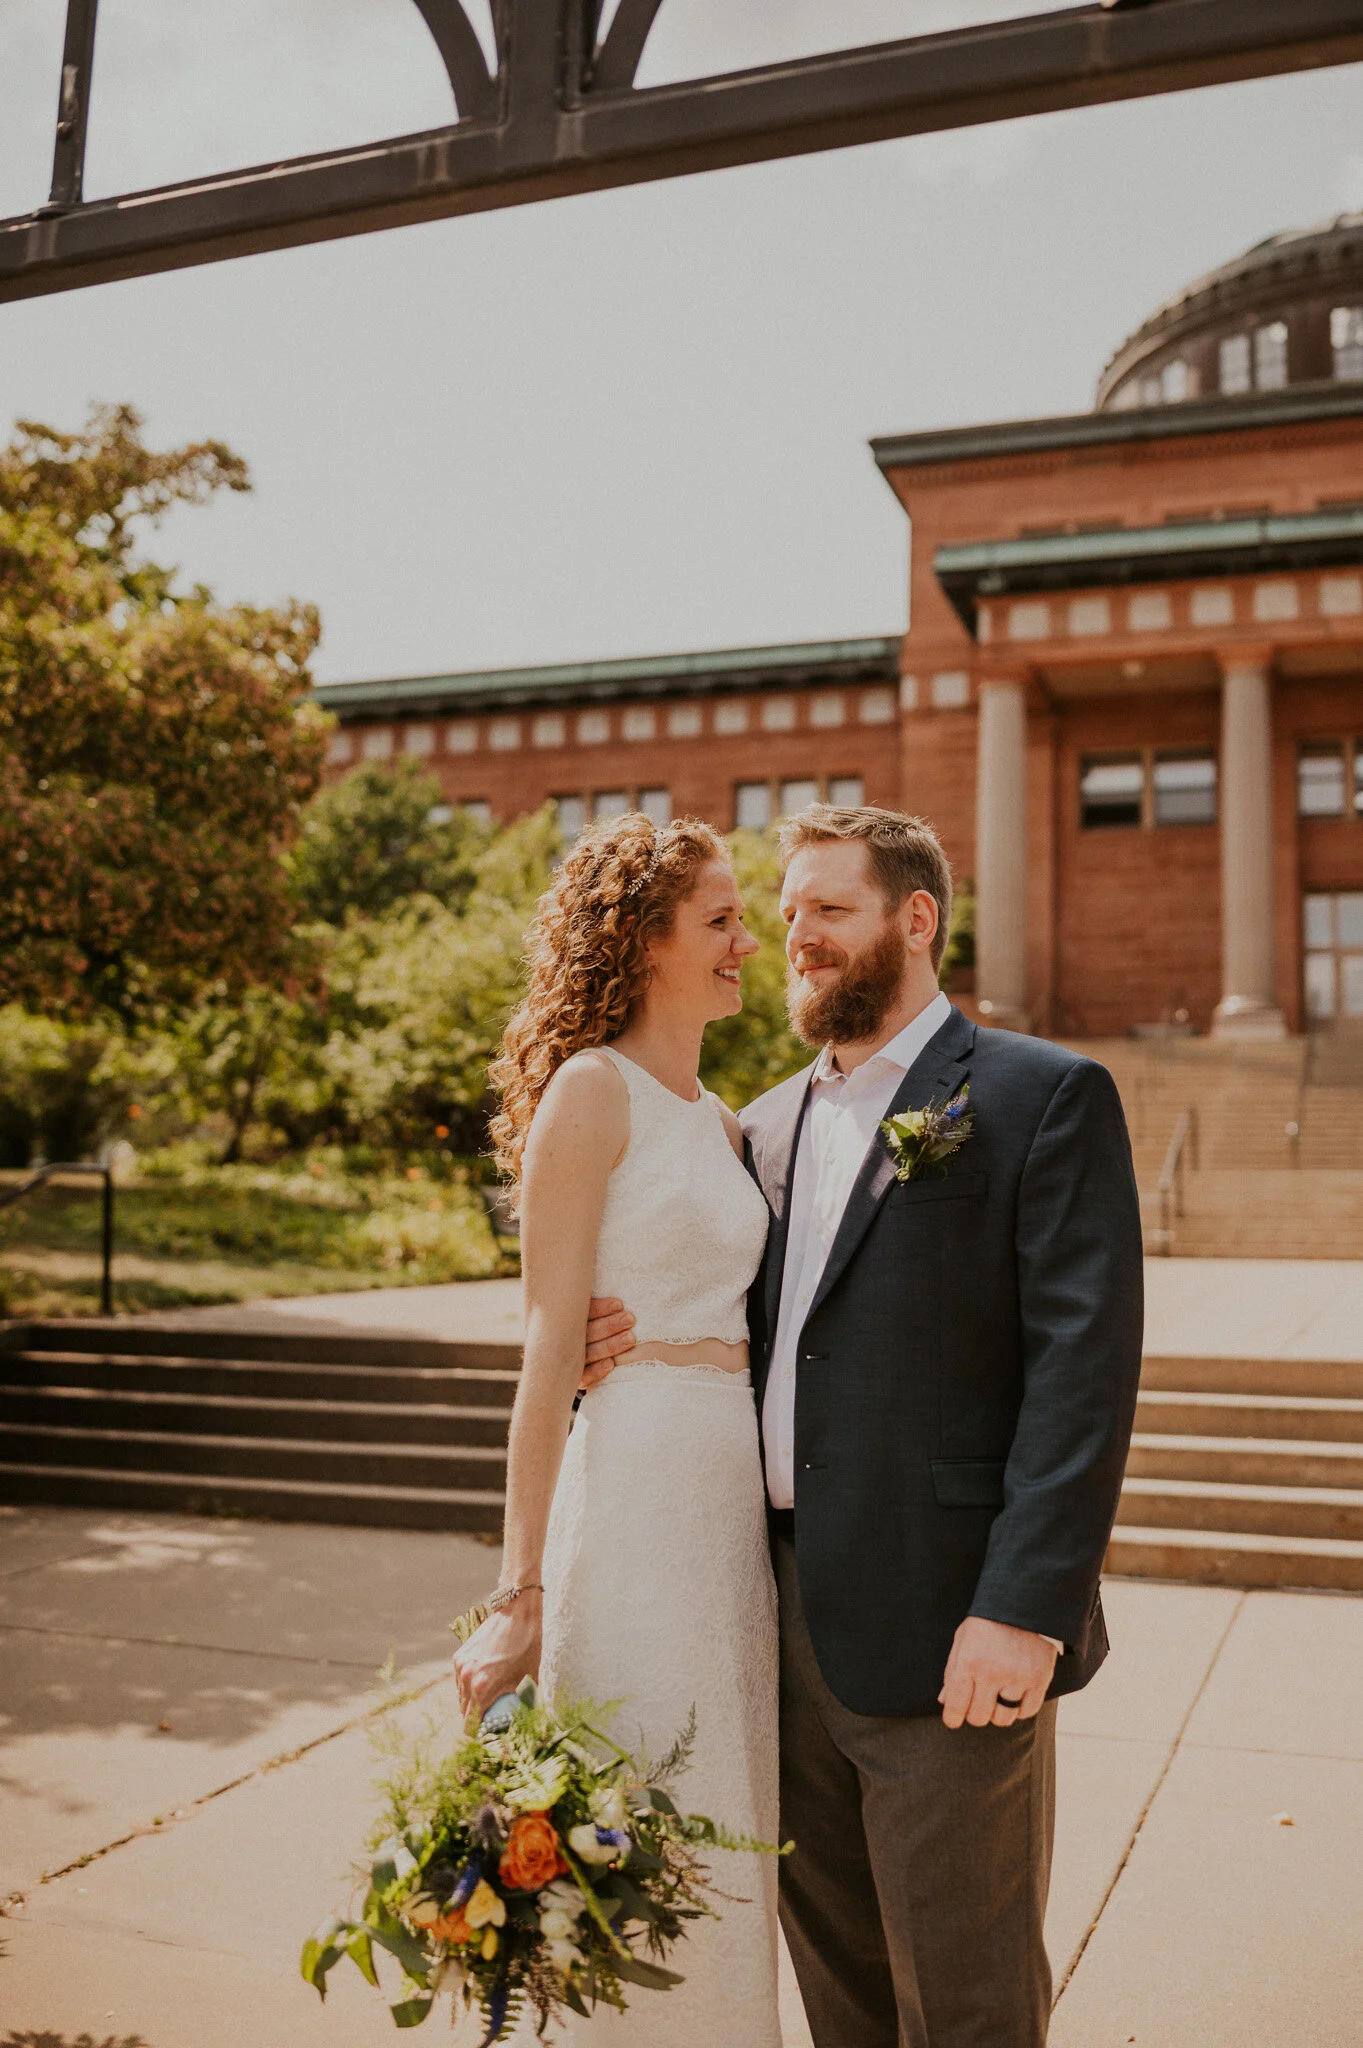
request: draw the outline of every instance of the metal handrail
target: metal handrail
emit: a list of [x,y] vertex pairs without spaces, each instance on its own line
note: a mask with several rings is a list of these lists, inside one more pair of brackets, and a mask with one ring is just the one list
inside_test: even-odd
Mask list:
[[1184,1215],[1185,1158],[1191,1153],[1193,1167],[1197,1166],[1198,1124],[1196,1107],[1190,1106],[1182,1111],[1173,1130],[1157,1184],[1160,1207],[1160,1223],[1157,1235],[1157,1248],[1162,1255],[1171,1255],[1174,1220]]
[[56,1175],[69,1174],[82,1176],[99,1175],[103,1180],[102,1205],[102,1247],[101,1314],[112,1317],[112,1267],[114,1236],[114,1180],[112,1167],[91,1162],[57,1162],[42,1166],[16,1188],[0,1193],[0,1210],[12,1205]]

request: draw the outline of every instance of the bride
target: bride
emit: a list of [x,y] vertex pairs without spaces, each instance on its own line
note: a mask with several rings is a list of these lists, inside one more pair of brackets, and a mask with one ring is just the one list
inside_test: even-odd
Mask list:
[[[620,1742],[659,1758],[695,1711],[693,1760],[678,1787],[681,1806],[768,1841],[777,1838],[777,1632],[744,1304],[765,1247],[767,1203],[745,1170],[737,1118],[697,1081],[704,1026],[741,1010],[740,962],[756,950],[721,839],[704,823],[683,819],[661,830],[636,813],[590,829],[563,862],[531,928],[529,985],[490,1073],[502,1099],[492,1130],[499,1164],[520,1182],[526,1303],[525,1363],[510,1430],[503,1578],[493,1613],[454,1659],[461,1705],[482,1708],[532,1674],[551,1695],[624,1701],[614,1726]],[[779,2048],[774,1858],[736,1855],[716,1874],[726,1894],[722,1920],[699,1920],[672,1961],[686,1980],[668,1993],[635,1992],[628,2014],[567,2022],[568,2035],[639,2048]],[[573,1412],[591,1297],[627,1300],[636,1316],[637,1344]]]

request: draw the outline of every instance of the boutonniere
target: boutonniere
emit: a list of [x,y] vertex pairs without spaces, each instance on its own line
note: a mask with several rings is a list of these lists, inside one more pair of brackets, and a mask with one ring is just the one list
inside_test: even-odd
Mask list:
[[895,1160],[896,1179],[905,1185],[931,1167],[945,1173],[945,1163],[966,1141],[973,1132],[974,1112],[968,1106],[969,1084],[947,1102],[932,1101],[922,1109],[906,1111],[881,1123],[881,1127]]

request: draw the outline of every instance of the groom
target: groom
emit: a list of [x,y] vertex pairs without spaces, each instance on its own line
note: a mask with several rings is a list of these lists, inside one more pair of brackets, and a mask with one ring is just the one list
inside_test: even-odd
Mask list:
[[[1128,1139],[1117,1092],[1106,1069],[1045,1041],[972,1025],[937,989],[951,906],[951,874],[936,835],[920,820],[884,810],[814,807],[782,832],[791,1022],[819,1057],[742,1114],[752,1167],[773,1213],[766,1257],[750,1296],[750,1324],[781,1616],[781,1827],[799,1846],[782,1868],[782,1919],[817,2048],[1041,2048],[1052,1991],[1042,1936],[1053,1836],[1056,1697],[1086,1685],[1108,1650],[1098,1586],[1132,1425],[1141,1351],[1141,1233]],[[972,1128],[945,1165],[904,1176],[879,1126],[888,1116],[952,1099],[967,1088]],[[595,1303],[587,1353],[598,1377],[629,1342],[628,1317]]]

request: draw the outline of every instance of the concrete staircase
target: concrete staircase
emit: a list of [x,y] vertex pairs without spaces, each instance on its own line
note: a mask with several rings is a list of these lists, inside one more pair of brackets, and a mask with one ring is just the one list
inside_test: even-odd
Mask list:
[[[1109,1067],[1120,1089],[1130,1128],[1149,1250],[1204,1257],[1363,1258],[1363,1038],[1323,1037],[1241,1045],[1200,1039],[1106,1040],[1076,1046]],[[1163,1243],[1157,1183],[1175,1125],[1190,1107],[1196,1114],[1196,1132],[1186,1154],[1182,1213],[1173,1218],[1171,1244]]]
[[503,1523],[506,1427],[519,1375],[516,1346],[344,1335],[247,1334],[213,1329],[160,1328],[139,1322],[70,1321],[17,1325],[0,1333],[0,1494],[8,1499],[497,1533]]
[[1107,1569],[1117,1575],[1236,1586],[1313,1588],[1363,1592],[1363,1362],[1145,1358],[1136,1425]]

